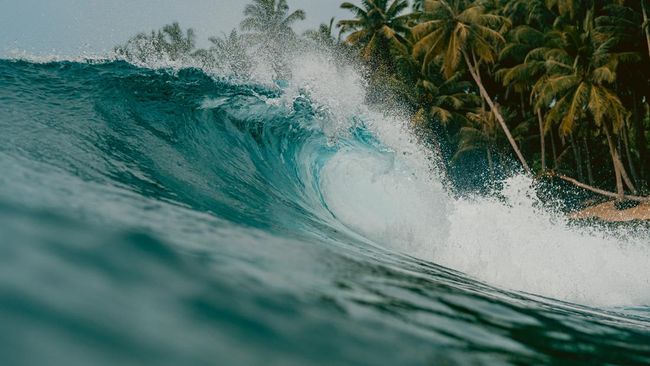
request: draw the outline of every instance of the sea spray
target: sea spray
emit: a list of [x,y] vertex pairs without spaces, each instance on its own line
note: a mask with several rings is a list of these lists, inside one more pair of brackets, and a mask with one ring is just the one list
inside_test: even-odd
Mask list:
[[297,58],[293,69],[294,83],[303,86],[314,103],[325,106],[334,118],[327,120],[341,130],[348,131],[355,116],[360,116],[365,126],[381,143],[380,151],[360,145],[346,146],[330,159],[323,169],[322,188],[327,206],[340,221],[379,244],[468,274],[476,278],[506,288],[573,302],[597,306],[619,306],[650,303],[650,246],[647,235],[640,235],[631,229],[628,235],[616,238],[608,233],[570,225],[563,213],[542,204],[537,197],[532,179],[523,175],[514,175],[504,182],[502,190],[489,197],[461,197],[454,200],[444,188],[444,176],[432,162],[438,158],[418,144],[405,118],[374,111],[363,103],[363,84],[350,69],[341,70],[313,55]]

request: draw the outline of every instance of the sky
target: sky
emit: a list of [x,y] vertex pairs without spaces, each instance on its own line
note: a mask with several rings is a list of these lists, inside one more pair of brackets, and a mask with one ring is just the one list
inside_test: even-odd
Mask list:
[[[237,27],[242,17],[243,8],[250,0],[0,0],[0,56],[6,56],[16,52],[40,56],[54,55],[61,56],[71,56],[103,54],[137,33],[156,29],[177,20],[183,28],[192,27],[196,30],[199,46],[204,46],[209,36],[218,35]],[[295,29],[300,32],[310,28],[316,28],[320,23],[327,22],[332,17],[339,19],[349,18],[350,13],[338,7],[343,0],[288,0],[291,9],[303,8],[307,14],[307,20],[297,24]]]

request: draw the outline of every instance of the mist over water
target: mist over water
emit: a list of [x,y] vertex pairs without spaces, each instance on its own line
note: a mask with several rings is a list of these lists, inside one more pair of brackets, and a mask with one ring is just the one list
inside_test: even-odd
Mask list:
[[617,232],[569,223],[562,213],[539,202],[530,177],[511,175],[493,195],[462,197],[453,194],[432,148],[422,145],[399,110],[388,113],[367,105],[362,73],[313,50],[299,50],[286,61],[291,78],[278,81],[268,65],[256,64],[250,79],[234,78],[226,70],[201,68],[194,64],[161,60],[135,65],[118,60],[0,60],[0,237],[0,320],[0,359],[12,364],[222,364],[494,364],[559,362],[650,363],[650,233],[634,226]]

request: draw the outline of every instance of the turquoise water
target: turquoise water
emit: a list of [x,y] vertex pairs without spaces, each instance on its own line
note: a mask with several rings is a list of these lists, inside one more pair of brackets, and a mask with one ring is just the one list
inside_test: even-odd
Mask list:
[[321,70],[294,71],[295,80],[282,89],[271,84],[238,82],[210,76],[197,69],[147,69],[116,61],[39,63],[0,59],[0,365],[298,365],[581,364],[650,364],[650,242],[645,231],[625,231],[613,235],[589,228],[575,229],[531,199],[525,179],[514,177],[496,198],[455,198],[448,194],[434,157],[427,157],[405,130],[393,127],[399,118],[374,114],[360,107],[358,91]]

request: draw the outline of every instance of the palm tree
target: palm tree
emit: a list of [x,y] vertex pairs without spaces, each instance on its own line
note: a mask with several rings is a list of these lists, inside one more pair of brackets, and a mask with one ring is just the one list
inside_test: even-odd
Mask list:
[[584,1],[578,0],[546,0],[546,4],[548,8],[557,10],[558,14],[562,16],[568,16],[573,19],[575,18],[579,11],[582,7]]
[[170,57],[173,60],[189,55],[195,47],[195,34],[193,29],[189,28],[184,32],[177,21],[172,24],[164,26],[162,30],[163,38],[162,46],[165,51]]
[[605,135],[614,167],[618,198],[624,199],[624,182],[632,192],[636,192],[620,159],[614,136],[625,125],[628,113],[612,88],[617,79],[616,72],[619,61],[634,58],[635,54],[625,53],[610,53],[611,41],[599,42],[595,38],[593,16],[589,12],[582,26],[567,26],[560,34],[562,43],[560,47],[543,49],[546,68],[546,76],[533,86],[533,92],[537,99],[537,108],[550,107],[546,124],[558,124],[562,134],[567,136],[578,127],[577,123],[589,118],[593,120],[595,124]]
[[396,73],[387,80],[392,90],[401,102],[403,107],[409,107],[414,113],[413,121],[418,128],[433,123],[439,123],[445,126],[452,124],[462,125],[466,120],[466,115],[480,105],[480,99],[476,94],[471,92],[472,84],[463,79],[463,74],[459,72],[447,79],[441,74],[439,64],[433,64],[423,69],[418,61],[412,57],[410,52],[396,54],[395,60]]
[[306,19],[304,10],[299,9],[289,14],[289,7],[286,0],[252,0],[251,4],[246,5],[244,12],[245,18],[241,21],[240,26],[244,31],[250,32],[254,41],[258,43],[271,41],[275,44],[286,40],[295,36],[292,26],[295,22]]
[[650,20],[648,16],[648,5],[646,5],[646,0],[640,0],[642,8],[643,19],[644,21],[642,25],[643,30],[644,29],[648,51],[649,57],[650,55]]
[[[630,124],[625,127],[622,134],[625,150],[631,174],[637,184],[643,185],[642,179],[645,175],[646,165],[642,162],[647,161],[647,143],[645,135],[641,107],[648,96],[648,78],[650,78],[650,71],[646,66],[650,60],[644,50],[647,45],[648,38],[643,26],[642,4],[636,6],[613,3],[604,7],[600,16],[595,19],[596,24],[594,35],[599,42],[607,42],[611,44],[610,51],[636,53],[638,59],[633,63],[628,63],[619,67],[624,67],[628,70],[635,70],[635,72],[624,72],[617,75],[617,83],[618,94],[621,101],[632,114]],[[637,155],[630,148],[631,136],[633,140]],[[632,160],[638,157],[639,164],[636,168]]]
[[506,16],[515,24],[525,25],[534,27],[538,29],[542,29],[551,24],[555,18],[552,10],[547,7],[546,0],[509,0],[503,5],[502,14]]
[[[495,73],[497,79],[501,79],[503,86],[522,95],[528,94],[531,100],[536,96],[530,95],[532,86],[544,76],[546,71],[546,60],[540,56],[542,51],[553,45],[556,39],[553,32],[543,32],[526,25],[522,25],[510,31],[508,35],[510,42],[501,50],[499,57],[502,64],[515,64],[509,68],[504,66]],[[534,110],[536,115],[540,141],[541,168],[544,172],[547,167],[546,163],[545,138],[546,131],[543,121],[543,109],[539,107]]]
[[467,114],[467,123],[458,131],[458,147],[451,161],[456,161],[462,156],[470,152],[484,150],[488,164],[489,174],[492,178],[494,169],[494,154],[493,150],[497,143],[497,135],[498,123],[493,113],[480,108],[480,110]]
[[453,122],[457,124],[462,125],[467,119],[467,114],[481,103],[475,94],[468,92],[470,85],[461,79],[462,75],[459,73],[449,79],[443,80],[437,83],[432,82],[430,78],[423,78],[418,81],[417,85],[421,99],[420,108],[424,111],[428,113],[429,119],[447,125]]
[[241,35],[234,29],[229,34],[225,34],[221,37],[210,37],[209,40],[212,44],[210,51],[216,61],[216,63],[226,67],[234,76],[246,78],[250,76],[252,65],[248,55],[245,43]]
[[172,61],[176,61],[185,57],[189,57],[195,48],[195,35],[194,30],[190,28],[185,31],[180,27],[179,23],[175,22],[164,26],[161,30],[153,31],[149,34],[143,33],[138,34],[127,41],[124,45],[115,47],[115,53],[126,58],[128,60],[143,62],[154,59],[167,58]]
[[471,88],[470,83],[462,79],[462,73],[458,73],[448,79],[443,77],[434,68],[430,68],[430,71],[426,74],[420,74],[415,82],[415,94],[418,98],[417,102],[418,108],[417,116],[426,117],[426,121],[438,123],[448,127],[452,124],[459,126],[467,124],[467,115],[476,109],[480,104],[480,98],[475,94],[470,92]]
[[296,35],[292,28],[293,24],[306,18],[305,12],[300,9],[291,12],[286,0],[252,0],[252,3],[245,6],[244,13],[245,17],[240,24],[241,29],[248,33],[246,35],[251,44],[258,46],[264,57],[269,59],[277,78],[282,79],[286,78],[288,71],[283,59],[284,54],[289,50],[289,46],[296,40]]
[[340,42],[340,32],[337,38],[334,35],[335,18],[332,17],[329,23],[323,23],[319,25],[318,29],[312,29],[305,32],[304,36],[313,41],[319,46],[332,51],[339,49]]
[[406,50],[407,41],[404,35],[409,32],[408,23],[411,18],[410,15],[401,15],[404,10],[408,8],[408,2],[404,0],[363,0],[363,8],[348,2],[341,3],[341,8],[349,10],[355,14],[355,19],[338,21],[337,26],[341,28],[341,33],[352,32],[345,38],[349,44],[362,46],[362,57],[368,61],[373,61],[377,64],[392,67],[390,48],[396,48],[403,52]]
[[442,68],[443,74],[447,77],[451,77],[458,69],[461,63],[464,62],[482,97],[489,106],[526,172],[530,173],[531,171],[496,104],[488,93],[481,79],[480,70],[481,64],[491,64],[496,61],[499,47],[505,43],[505,38],[499,33],[509,26],[509,21],[504,17],[486,12],[485,8],[479,1],[455,0],[451,1],[439,0],[427,0],[424,5],[423,22],[412,28],[413,35],[417,41],[413,49],[414,58],[422,58],[423,68],[428,66],[440,55],[444,60]]

